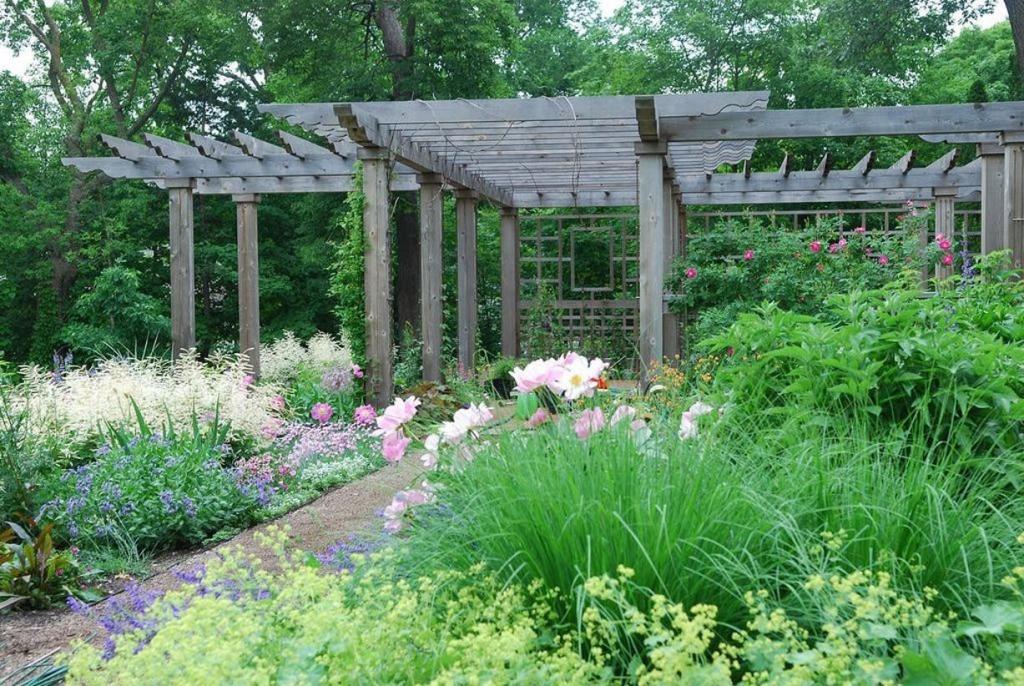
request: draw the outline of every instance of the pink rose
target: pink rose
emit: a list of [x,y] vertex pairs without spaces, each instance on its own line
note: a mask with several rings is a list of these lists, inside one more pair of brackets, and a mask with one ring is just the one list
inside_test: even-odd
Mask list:
[[938,241],[938,245],[941,250],[946,251],[950,250],[952,246],[951,242],[947,239],[943,239]]
[[883,254],[878,257],[878,263],[883,266],[885,266],[889,264],[889,260],[888,256]]
[[942,256],[942,261],[941,259],[942,264],[946,266],[950,266],[954,264],[954,258],[951,253],[947,253]]
[[809,248],[811,252],[816,254],[821,252],[822,248],[822,243],[816,240],[809,243]]
[[755,257],[755,251],[751,249],[747,249],[744,253],[743,258],[746,261],[752,261]]
[[696,267],[688,267],[685,271],[685,275],[687,279],[692,279],[696,278],[698,273]]

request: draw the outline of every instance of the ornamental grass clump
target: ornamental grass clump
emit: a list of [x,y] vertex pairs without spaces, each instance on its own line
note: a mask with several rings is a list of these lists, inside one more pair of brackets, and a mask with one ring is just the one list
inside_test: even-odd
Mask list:
[[[933,444],[896,426],[885,434],[856,422],[839,431],[808,423],[781,433],[749,422],[742,432],[723,420],[732,410],[699,414],[700,432],[684,432],[658,425],[637,430],[625,420],[581,437],[567,418],[528,432],[493,435],[456,469],[430,473],[432,504],[421,505],[410,527],[409,564],[463,569],[481,560],[508,578],[569,590],[590,575],[612,574],[622,562],[634,569],[636,584],[687,605],[714,604],[719,622],[737,627],[746,613],[745,591],[762,588],[797,620],[811,625],[824,621],[799,590],[807,576],[861,569],[885,571],[899,590],[914,593],[927,586],[939,590],[938,607],[964,612],[997,593],[1001,578],[1022,561],[1017,547],[1001,545],[1024,529],[1024,504],[1009,491],[1015,468],[1010,459],[982,448],[965,454],[946,443]],[[570,616],[579,610],[563,598],[554,605]]]

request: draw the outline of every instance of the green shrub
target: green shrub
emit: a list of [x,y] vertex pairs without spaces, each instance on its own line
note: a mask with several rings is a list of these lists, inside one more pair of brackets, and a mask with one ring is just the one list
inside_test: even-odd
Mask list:
[[54,523],[67,538],[84,548],[127,546],[136,550],[149,551],[199,543],[220,529],[247,524],[256,501],[241,490],[232,471],[222,466],[227,427],[214,419],[211,425],[203,427],[196,420],[191,433],[153,432],[142,422],[138,435],[111,428],[111,440],[99,449],[94,461],[51,477],[42,487],[38,496],[41,505],[40,519]]
[[893,280],[903,269],[919,273],[926,264],[933,264],[937,258],[937,247],[921,248],[919,234],[921,226],[929,221],[928,215],[907,213],[893,234],[864,233],[848,230],[841,233],[837,218],[824,218],[801,230],[779,230],[762,223],[734,220],[719,222],[712,232],[695,234],[687,244],[687,257],[676,262],[669,277],[670,289],[681,295],[672,302],[672,309],[680,313],[693,312],[698,316],[688,330],[689,340],[699,341],[726,328],[742,313],[765,301],[774,302],[782,309],[803,313],[819,313],[828,294],[846,293],[852,290],[878,288]]
[[856,415],[883,430],[889,426],[920,427],[932,443],[948,442],[966,454],[980,444],[1018,453],[1024,445],[1020,422],[1024,417],[1024,315],[1021,307],[1024,297],[1021,285],[1003,282],[964,289],[943,289],[936,297],[924,298],[912,288],[855,292],[830,298],[827,310],[818,316],[797,314],[769,304],[742,315],[728,331],[707,341],[704,349],[719,353],[725,361],[715,375],[715,392],[735,410],[734,417],[768,413],[781,423],[811,421],[840,426]]

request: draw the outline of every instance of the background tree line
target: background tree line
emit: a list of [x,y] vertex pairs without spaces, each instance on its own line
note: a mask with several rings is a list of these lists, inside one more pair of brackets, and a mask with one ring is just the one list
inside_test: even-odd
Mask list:
[[[54,350],[70,346],[79,354],[167,342],[168,266],[165,195],[136,182],[116,182],[71,171],[60,164],[60,156],[104,154],[95,137],[102,132],[135,139],[144,131],[179,139],[187,130],[225,137],[233,128],[268,137],[282,123],[257,115],[255,104],[273,101],[321,101],[674,92],[768,88],[772,91],[771,107],[819,107],[1021,99],[1022,90],[1012,26],[958,30],[992,9],[993,0],[629,0],[610,17],[602,17],[594,0],[372,0],[337,3],[318,0],[7,0],[0,7],[0,41],[34,56],[27,78],[0,71],[0,354],[12,361],[48,361]],[[345,243],[353,230],[343,195],[265,197],[260,210],[261,305],[265,337],[290,329],[299,334],[339,329],[330,281],[336,266],[324,248]],[[198,337],[204,350],[235,337],[237,317],[234,206],[227,198],[196,196],[196,293]],[[418,241],[414,194],[399,194],[395,205],[396,328],[417,319]],[[853,139],[759,144],[754,163],[763,169],[778,165],[785,149],[807,168],[827,149],[840,165],[853,163],[869,148],[878,148],[880,163],[893,162],[909,144],[930,152],[918,143]],[[481,256],[481,306],[496,298],[497,257]],[[481,222],[481,251],[497,250],[496,221],[484,210]],[[484,347],[497,345],[496,320],[481,315]],[[1020,15],[1017,1],[1007,0],[1011,21]]]

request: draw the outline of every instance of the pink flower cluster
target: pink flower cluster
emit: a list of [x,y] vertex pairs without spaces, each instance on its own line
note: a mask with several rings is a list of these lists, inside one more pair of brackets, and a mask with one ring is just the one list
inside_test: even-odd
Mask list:
[[521,393],[526,393],[545,387],[555,394],[571,401],[583,397],[591,397],[597,388],[600,377],[609,366],[599,358],[590,360],[575,353],[570,352],[557,359],[535,360],[527,364],[525,368],[516,368],[510,373],[516,383],[515,389]]
[[937,233],[935,239],[936,244],[943,253],[940,259],[943,266],[952,266],[954,263],[954,257],[952,251],[952,241],[942,233]]
[[401,530],[404,516],[411,508],[431,502],[434,498],[433,490],[430,484],[424,481],[419,489],[412,489],[400,491],[394,495],[392,502],[383,510],[383,515],[386,521],[384,528],[388,533],[396,533]]
[[[583,441],[593,434],[603,429],[606,425],[604,413],[600,408],[586,409],[579,415],[574,425],[575,434]],[[638,431],[646,426],[644,420],[636,418],[636,409],[627,405],[621,405],[616,408],[607,424],[609,426],[614,426],[624,420],[629,421],[631,430]]]
[[392,405],[386,408],[383,413],[375,418],[378,429],[374,434],[382,436],[382,452],[385,460],[393,464],[401,460],[411,440],[405,437],[402,427],[414,417],[422,401],[413,396],[403,399],[399,398],[395,400]]

